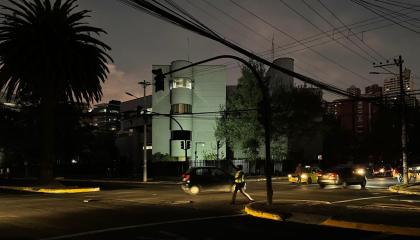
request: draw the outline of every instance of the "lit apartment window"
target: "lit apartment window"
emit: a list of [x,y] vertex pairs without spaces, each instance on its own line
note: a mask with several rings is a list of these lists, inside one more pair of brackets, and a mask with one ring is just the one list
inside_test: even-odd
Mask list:
[[174,78],[172,82],[172,88],[185,88],[192,89],[192,80],[188,78]]
[[171,106],[171,110],[173,114],[177,114],[190,113],[192,112],[192,105],[188,104],[174,104]]

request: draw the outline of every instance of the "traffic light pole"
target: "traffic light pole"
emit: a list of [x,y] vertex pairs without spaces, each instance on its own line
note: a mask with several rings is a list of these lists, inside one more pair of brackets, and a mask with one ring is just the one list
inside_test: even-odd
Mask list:
[[[143,114],[143,118],[144,122],[143,127],[143,136],[144,134],[143,143],[143,182],[147,182],[147,118],[146,114]],[[138,83],[138,84],[143,85],[143,99],[144,99],[143,103],[146,111],[147,111],[146,96],[146,87],[149,85],[151,85],[151,83],[144,80],[143,81]]]

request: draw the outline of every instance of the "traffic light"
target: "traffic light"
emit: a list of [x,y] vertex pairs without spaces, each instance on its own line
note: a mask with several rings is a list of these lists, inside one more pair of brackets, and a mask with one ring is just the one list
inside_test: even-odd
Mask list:
[[138,118],[139,117],[142,116],[143,111],[143,107],[141,106],[137,106],[136,114]]
[[161,68],[157,69],[153,69],[152,72],[155,76],[154,78],[155,82],[155,92],[160,91],[164,91],[164,83],[165,75],[163,73]]
[[186,141],[186,149],[190,149],[191,147],[191,141]]
[[181,149],[185,149],[185,141],[181,141]]

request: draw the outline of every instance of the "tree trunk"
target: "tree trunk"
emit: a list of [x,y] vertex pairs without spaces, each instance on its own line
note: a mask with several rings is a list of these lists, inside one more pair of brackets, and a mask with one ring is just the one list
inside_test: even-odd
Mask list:
[[55,151],[54,144],[54,137],[55,117],[54,110],[55,112],[54,90],[51,84],[46,84],[45,94],[41,102],[41,131],[42,129],[41,138],[41,150],[40,173],[39,182],[42,184],[49,184],[53,182],[54,176]]

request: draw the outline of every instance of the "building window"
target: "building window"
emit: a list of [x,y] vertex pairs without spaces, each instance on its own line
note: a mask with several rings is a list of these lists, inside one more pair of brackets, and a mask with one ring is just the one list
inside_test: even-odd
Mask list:
[[171,111],[174,115],[175,114],[192,113],[192,105],[188,104],[175,104],[171,105]]
[[192,80],[188,78],[174,78],[172,81],[172,88],[185,88],[192,89]]

